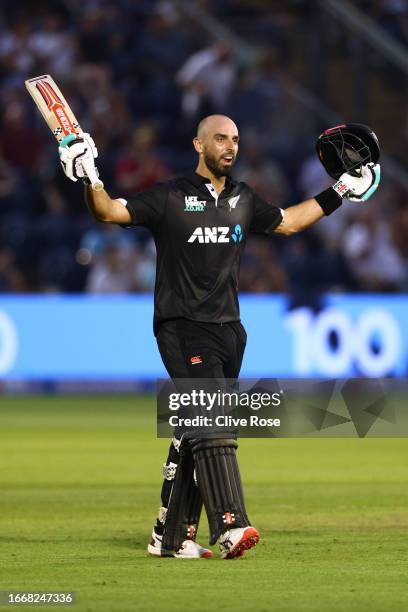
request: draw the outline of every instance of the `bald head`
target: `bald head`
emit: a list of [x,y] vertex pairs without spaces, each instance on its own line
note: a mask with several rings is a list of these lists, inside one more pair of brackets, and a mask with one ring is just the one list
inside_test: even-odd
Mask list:
[[229,175],[237,157],[239,139],[237,126],[230,118],[224,115],[215,114],[205,117],[199,124],[197,130],[197,135],[193,140],[194,147],[199,155],[199,160],[197,172],[203,176],[212,176],[217,178]]
[[238,129],[236,125],[229,117],[225,115],[214,114],[206,117],[202,119],[198,125],[197,130],[197,137],[202,140],[206,139],[210,135],[217,133],[233,133],[238,137]]

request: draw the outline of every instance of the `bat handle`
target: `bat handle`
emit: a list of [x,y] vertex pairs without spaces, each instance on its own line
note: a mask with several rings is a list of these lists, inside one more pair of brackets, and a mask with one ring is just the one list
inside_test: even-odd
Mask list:
[[97,180],[91,184],[91,188],[95,191],[100,191],[104,189],[104,183],[98,179],[99,180]]
[[91,183],[91,188],[95,191],[100,191],[104,189],[104,184],[99,178],[96,171],[94,166],[91,160],[84,159],[82,163],[84,170]]

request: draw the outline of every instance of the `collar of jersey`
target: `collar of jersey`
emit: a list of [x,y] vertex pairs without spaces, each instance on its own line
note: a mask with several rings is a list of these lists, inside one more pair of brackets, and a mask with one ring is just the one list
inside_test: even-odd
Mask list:
[[[204,177],[196,172],[192,172],[186,175],[187,180],[197,187],[204,189],[207,193],[206,183],[209,183],[210,181],[208,177]],[[224,191],[229,192],[236,184],[235,180],[228,176],[226,178],[225,186]]]

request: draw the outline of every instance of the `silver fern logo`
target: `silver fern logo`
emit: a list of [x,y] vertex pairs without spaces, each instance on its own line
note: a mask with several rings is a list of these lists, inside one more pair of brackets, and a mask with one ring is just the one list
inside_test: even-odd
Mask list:
[[240,195],[233,197],[228,200],[230,211],[233,209],[235,209],[240,197]]

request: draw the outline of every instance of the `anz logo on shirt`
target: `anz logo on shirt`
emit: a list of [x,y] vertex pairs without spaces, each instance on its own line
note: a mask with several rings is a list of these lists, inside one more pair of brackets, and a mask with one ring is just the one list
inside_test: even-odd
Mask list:
[[202,244],[205,243],[228,243],[232,241],[237,244],[243,241],[243,234],[241,226],[238,223],[233,229],[232,233],[230,234],[230,227],[197,227],[187,241],[189,243],[197,242]]

